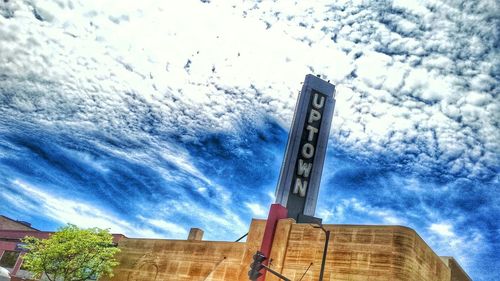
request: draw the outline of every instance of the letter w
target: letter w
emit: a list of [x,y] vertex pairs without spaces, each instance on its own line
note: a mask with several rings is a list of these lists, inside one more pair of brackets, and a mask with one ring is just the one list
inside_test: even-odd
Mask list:
[[298,165],[298,169],[297,174],[306,178],[310,176],[309,175],[312,165],[312,163],[304,163],[303,159],[299,159]]

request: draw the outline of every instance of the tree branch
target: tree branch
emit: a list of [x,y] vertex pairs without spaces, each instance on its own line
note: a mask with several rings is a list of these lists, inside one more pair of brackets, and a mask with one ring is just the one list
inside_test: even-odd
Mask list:
[[[44,271],[43,273],[45,273],[45,274],[49,280],[50,281],[54,281],[56,280],[52,280],[47,272],[46,265],[45,263],[42,263],[42,267]],[[42,275],[43,277],[43,274]]]

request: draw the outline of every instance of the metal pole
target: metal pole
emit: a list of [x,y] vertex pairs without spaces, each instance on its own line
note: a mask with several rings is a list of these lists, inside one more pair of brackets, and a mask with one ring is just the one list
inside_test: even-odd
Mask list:
[[291,280],[277,272],[278,271],[275,271],[268,267],[269,266],[262,265],[264,269],[265,269],[281,279],[287,281],[291,281]]
[[329,230],[325,230],[322,226],[321,228],[325,233],[326,237],[325,242],[323,255],[321,267],[319,279],[319,281],[322,281],[324,272],[326,259],[328,247],[329,239],[330,235],[330,231]]
[[236,240],[235,242],[238,242],[244,238],[249,234],[247,233],[245,234]]
[[224,256],[222,260],[217,263],[214,267],[209,273],[203,280],[203,281],[208,280],[206,279],[210,277],[210,276],[217,268],[225,259],[226,261],[226,256]]

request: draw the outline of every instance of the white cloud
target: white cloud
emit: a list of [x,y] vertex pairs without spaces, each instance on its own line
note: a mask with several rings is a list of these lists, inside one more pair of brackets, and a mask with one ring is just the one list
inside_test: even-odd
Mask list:
[[378,224],[403,225],[407,225],[407,222],[403,215],[398,213],[398,212],[389,208],[384,208],[371,206],[369,203],[363,202],[355,198],[348,199],[343,199],[339,202],[328,207],[321,206],[318,208],[317,215],[323,219],[325,224],[326,222],[339,223],[349,223],[349,220],[353,217],[358,217],[362,218],[358,223]]
[[50,194],[32,185],[30,185],[19,180],[15,180],[11,183],[16,186],[22,193],[26,197],[36,202],[37,206],[29,203],[25,200],[7,192],[0,194],[3,197],[15,203],[17,202],[19,208],[24,209],[29,208],[32,213],[40,213],[62,224],[71,223],[83,228],[98,227],[104,229],[108,229],[113,233],[120,233],[130,237],[162,237],[162,235],[150,229],[137,226],[112,215],[107,211],[89,203],[81,202]]
[[221,231],[226,232],[226,237],[238,237],[243,234],[248,230],[248,225],[228,206],[221,206],[220,210],[213,210],[209,207],[200,205],[192,199],[185,197],[178,200],[166,202],[155,206],[154,211],[155,216],[166,217],[186,216],[186,215],[197,222],[197,227],[201,227],[205,232],[205,238],[208,239],[218,240],[222,239],[221,235]]
[[[332,217],[334,220],[335,221],[339,221],[342,219],[338,216],[335,216],[335,213],[331,210],[320,208],[317,212],[317,216],[323,220],[323,223],[325,223],[331,219]],[[342,212],[340,212],[341,214],[339,215],[342,215]]]
[[[287,128],[290,124],[300,84],[306,73],[321,74],[337,85],[337,101],[331,134],[336,148],[352,156],[388,155],[394,168],[421,173],[436,172],[472,178],[491,177],[498,165],[500,146],[498,87],[497,70],[498,53],[496,49],[497,26],[490,23],[498,14],[498,1],[348,1],[300,1],[294,4],[284,4],[280,1],[212,1],[208,3],[192,0],[175,3],[151,0],[145,2],[133,1],[85,0],[72,2],[19,0],[0,3],[0,115],[22,122],[48,127],[87,139],[95,132],[127,139],[131,143],[147,143],[148,151],[131,151],[112,146],[99,139],[91,141],[98,148],[129,161],[154,167],[167,181],[188,183],[206,201],[199,203],[183,188],[169,190],[176,199],[162,201],[158,206],[135,206],[146,220],[151,220],[153,210],[159,210],[161,220],[153,219],[147,227],[137,227],[87,203],[51,194],[21,181],[16,182],[20,189],[40,202],[41,209],[57,222],[78,221],[85,226],[101,225],[132,236],[159,236],[150,227],[172,229],[175,235],[184,235],[171,216],[190,214],[206,222],[203,228],[214,235],[222,229],[233,234],[246,231],[247,226],[232,208],[232,190],[213,182],[210,174],[200,171],[192,161],[195,156],[164,140],[172,136],[180,142],[196,143],[201,134],[221,131],[237,136],[243,119],[252,121],[256,127],[267,116]],[[473,231],[463,234],[450,222],[440,223],[439,211],[424,205],[426,218],[434,222],[424,229],[432,235],[431,243],[445,252],[465,256],[458,248],[460,244],[470,240],[478,247],[485,238]],[[347,200],[336,204],[333,209],[318,209],[318,215],[336,220],[350,216],[349,212],[361,214],[371,221],[392,224],[406,224],[405,216],[388,208],[377,208],[360,201]],[[84,154],[76,156],[100,172],[108,172],[106,164]],[[31,208],[11,192],[0,195],[23,208]],[[262,207],[255,202],[247,202],[249,210],[255,214],[262,214]],[[413,183],[405,189],[410,192],[422,192],[425,188]],[[161,165],[161,159],[175,166],[171,171]],[[0,149],[0,156],[8,157],[9,153]],[[433,186],[431,192],[447,192]],[[0,131],[7,132],[12,128],[5,126]]]
[[393,2],[392,0],[393,6],[393,7],[403,9],[409,12],[414,13],[420,15],[425,15],[425,14],[430,12],[423,4],[424,1],[419,1],[415,0],[411,1],[399,0],[394,0]]
[[391,57],[381,53],[375,52],[366,52],[366,53],[357,60],[356,59],[357,72],[359,76],[369,87],[379,89],[383,84],[385,79],[388,66],[392,61]]
[[401,216],[397,214],[392,210],[383,208],[373,207],[354,198],[349,201],[345,200],[344,205],[353,209],[353,210],[367,215],[381,220],[387,224],[399,225],[403,225],[407,223]]
[[[491,26],[474,34],[469,45],[467,30],[458,29],[458,21],[473,29],[487,18],[496,5],[485,0],[476,7],[466,6],[475,13],[465,14],[453,3],[396,1],[367,6],[361,1],[283,4],[279,2],[257,4],[213,1],[207,4],[192,0],[171,5],[160,1],[148,1],[147,6],[128,0],[118,5],[111,1],[74,1],[71,5],[54,1],[11,1],[1,4],[0,29],[0,73],[4,75],[0,91],[16,93],[3,100],[5,114],[48,124],[64,124],[70,128],[85,123],[88,130],[122,131],[128,135],[149,134],[153,119],[155,132],[162,134],[180,134],[176,128],[182,128],[182,139],[194,141],[199,131],[238,131],[238,121],[243,117],[258,120],[266,113],[287,127],[290,122],[298,90],[305,73],[312,72],[323,75],[338,85],[338,101],[331,135],[343,149],[362,154],[386,150],[397,151],[399,155],[416,154],[417,169],[428,170],[438,161],[450,161],[450,172],[459,173],[464,170],[472,176],[481,176],[481,168],[497,161],[498,139],[496,101],[486,92],[498,83],[491,75],[493,54],[487,47]],[[456,158],[430,156],[421,148],[446,150],[448,131],[453,131],[454,139],[464,147],[478,147],[482,156],[472,165],[459,163],[469,161],[472,151],[466,150]],[[377,12],[387,10],[391,6],[410,14],[384,14],[377,18]],[[405,140],[413,140],[425,145],[416,150]],[[439,112],[447,116],[436,123],[429,121]],[[423,132],[435,132],[435,138],[429,139]],[[466,132],[469,128],[477,131],[471,136]],[[43,21],[34,18],[35,9]]]
[[188,232],[185,228],[177,224],[169,222],[164,220],[158,219],[146,218],[142,216],[139,215],[138,218],[153,226],[154,226],[170,233],[177,237],[182,236],[186,236]]
[[275,192],[273,191],[268,192],[267,194],[269,197],[271,202],[275,202],[276,198]]
[[457,235],[453,232],[453,227],[451,224],[445,223],[434,223],[430,225],[429,230],[438,234],[439,235],[446,237],[453,237]]
[[255,203],[245,202],[245,206],[251,211],[254,216],[261,218],[265,216],[266,215],[266,211],[259,203]]
[[[460,263],[460,264],[466,268],[470,267],[473,261],[479,257],[489,246],[485,242],[484,236],[480,232],[475,229],[469,229],[459,234],[453,229],[453,225],[447,222],[442,222],[440,223],[432,223],[428,229],[430,233],[427,237],[428,242],[432,245],[433,249],[440,255],[450,255],[457,259]],[[465,248],[464,245],[468,245]]]

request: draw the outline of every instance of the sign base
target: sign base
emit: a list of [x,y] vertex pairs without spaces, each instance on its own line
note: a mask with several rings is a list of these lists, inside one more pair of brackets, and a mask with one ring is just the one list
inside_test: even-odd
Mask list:
[[320,218],[315,217],[311,216],[303,215],[304,214],[299,214],[297,218],[297,223],[302,223],[315,224],[322,225],[322,219]]

